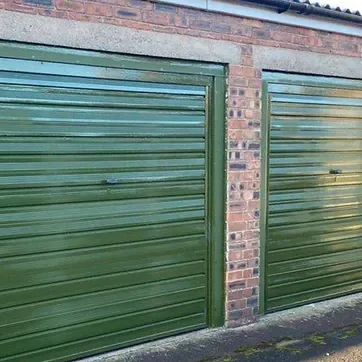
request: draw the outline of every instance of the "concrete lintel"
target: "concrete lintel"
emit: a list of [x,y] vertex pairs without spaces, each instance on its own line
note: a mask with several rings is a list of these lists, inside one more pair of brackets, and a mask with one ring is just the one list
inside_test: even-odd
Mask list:
[[223,63],[239,64],[241,57],[241,51],[239,46],[227,41],[199,38],[185,35],[164,33],[134,29],[125,27],[98,23],[85,22],[12,12],[1,10],[0,15],[0,39],[5,40],[17,41],[94,50],[99,50],[130,54],[182,59]]
[[362,79],[362,58],[333,55],[310,52],[259,46],[254,46],[253,49],[255,67],[266,70],[270,70],[291,72],[342,77],[358,79]]

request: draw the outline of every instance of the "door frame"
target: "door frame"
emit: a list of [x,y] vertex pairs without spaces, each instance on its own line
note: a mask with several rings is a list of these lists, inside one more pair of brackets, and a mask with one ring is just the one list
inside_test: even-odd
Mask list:
[[[89,77],[98,77],[136,81],[158,82],[204,86],[206,90],[206,184],[206,188],[207,252],[207,276],[208,282],[207,301],[208,305],[206,314],[208,327],[224,326],[225,322],[225,254],[226,188],[226,82],[228,71],[226,64],[219,64],[120,54],[111,52],[88,50],[4,41],[0,41],[0,70],[15,71],[50,74],[73,74],[72,64],[82,68],[82,76]],[[26,60],[20,71],[17,65],[5,58]],[[59,63],[63,63],[62,69],[59,69]]]
[[269,84],[267,78],[263,72],[262,87],[262,112],[261,135],[261,172],[260,177],[261,181],[260,188],[260,264],[260,302],[259,306],[260,310],[260,315],[264,315],[266,313],[267,285],[266,281],[267,275],[266,271],[267,255],[267,241],[268,219],[269,195],[269,148],[270,126],[270,97],[268,87]]

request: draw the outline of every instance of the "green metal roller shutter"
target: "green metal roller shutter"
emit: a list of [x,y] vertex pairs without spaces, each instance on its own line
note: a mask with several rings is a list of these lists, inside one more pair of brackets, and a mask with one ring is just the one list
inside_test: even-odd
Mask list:
[[268,196],[263,227],[266,231],[265,270],[265,311],[273,311],[355,292],[362,290],[362,166],[361,158],[362,150],[362,81],[331,78],[270,73],[266,75],[265,90],[265,109],[266,115],[265,122],[270,141],[264,151],[269,153],[268,160],[268,177],[265,184]]
[[[219,66],[163,62],[52,48],[2,44],[0,63],[0,257],[0,361],[64,361],[161,337],[205,327],[211,324],[209,256],[211,251],[209,204],[207,188],[210,177],[207,165],[210,160],[206,122],[216,76],[223,76],[223,68]],[[123,69],[132,66],[139,69]]]

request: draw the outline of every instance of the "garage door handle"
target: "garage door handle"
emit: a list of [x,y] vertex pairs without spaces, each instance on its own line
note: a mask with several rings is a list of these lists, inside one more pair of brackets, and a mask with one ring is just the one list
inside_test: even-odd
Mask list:
[[109,185],[113,185],[117,184],[117,180],[114,178],[109,179],[105,180],[105,183]]
[[329,173],[334,175],[338,174],[342,174],[342,170],[338,169],[333,169],[329,171]]

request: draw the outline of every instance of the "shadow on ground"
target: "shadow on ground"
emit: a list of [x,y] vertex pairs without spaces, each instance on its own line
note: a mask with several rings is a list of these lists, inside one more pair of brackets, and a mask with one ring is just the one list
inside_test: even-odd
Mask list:
[[221,328],[199,331],[138,346],[85,360],[82,362],[245,362],[292,362],[296,361],[317,362],[362,362],[362,293],[351,296],[303,307],[263,317],[257,324],[240,328],[230,329]]

